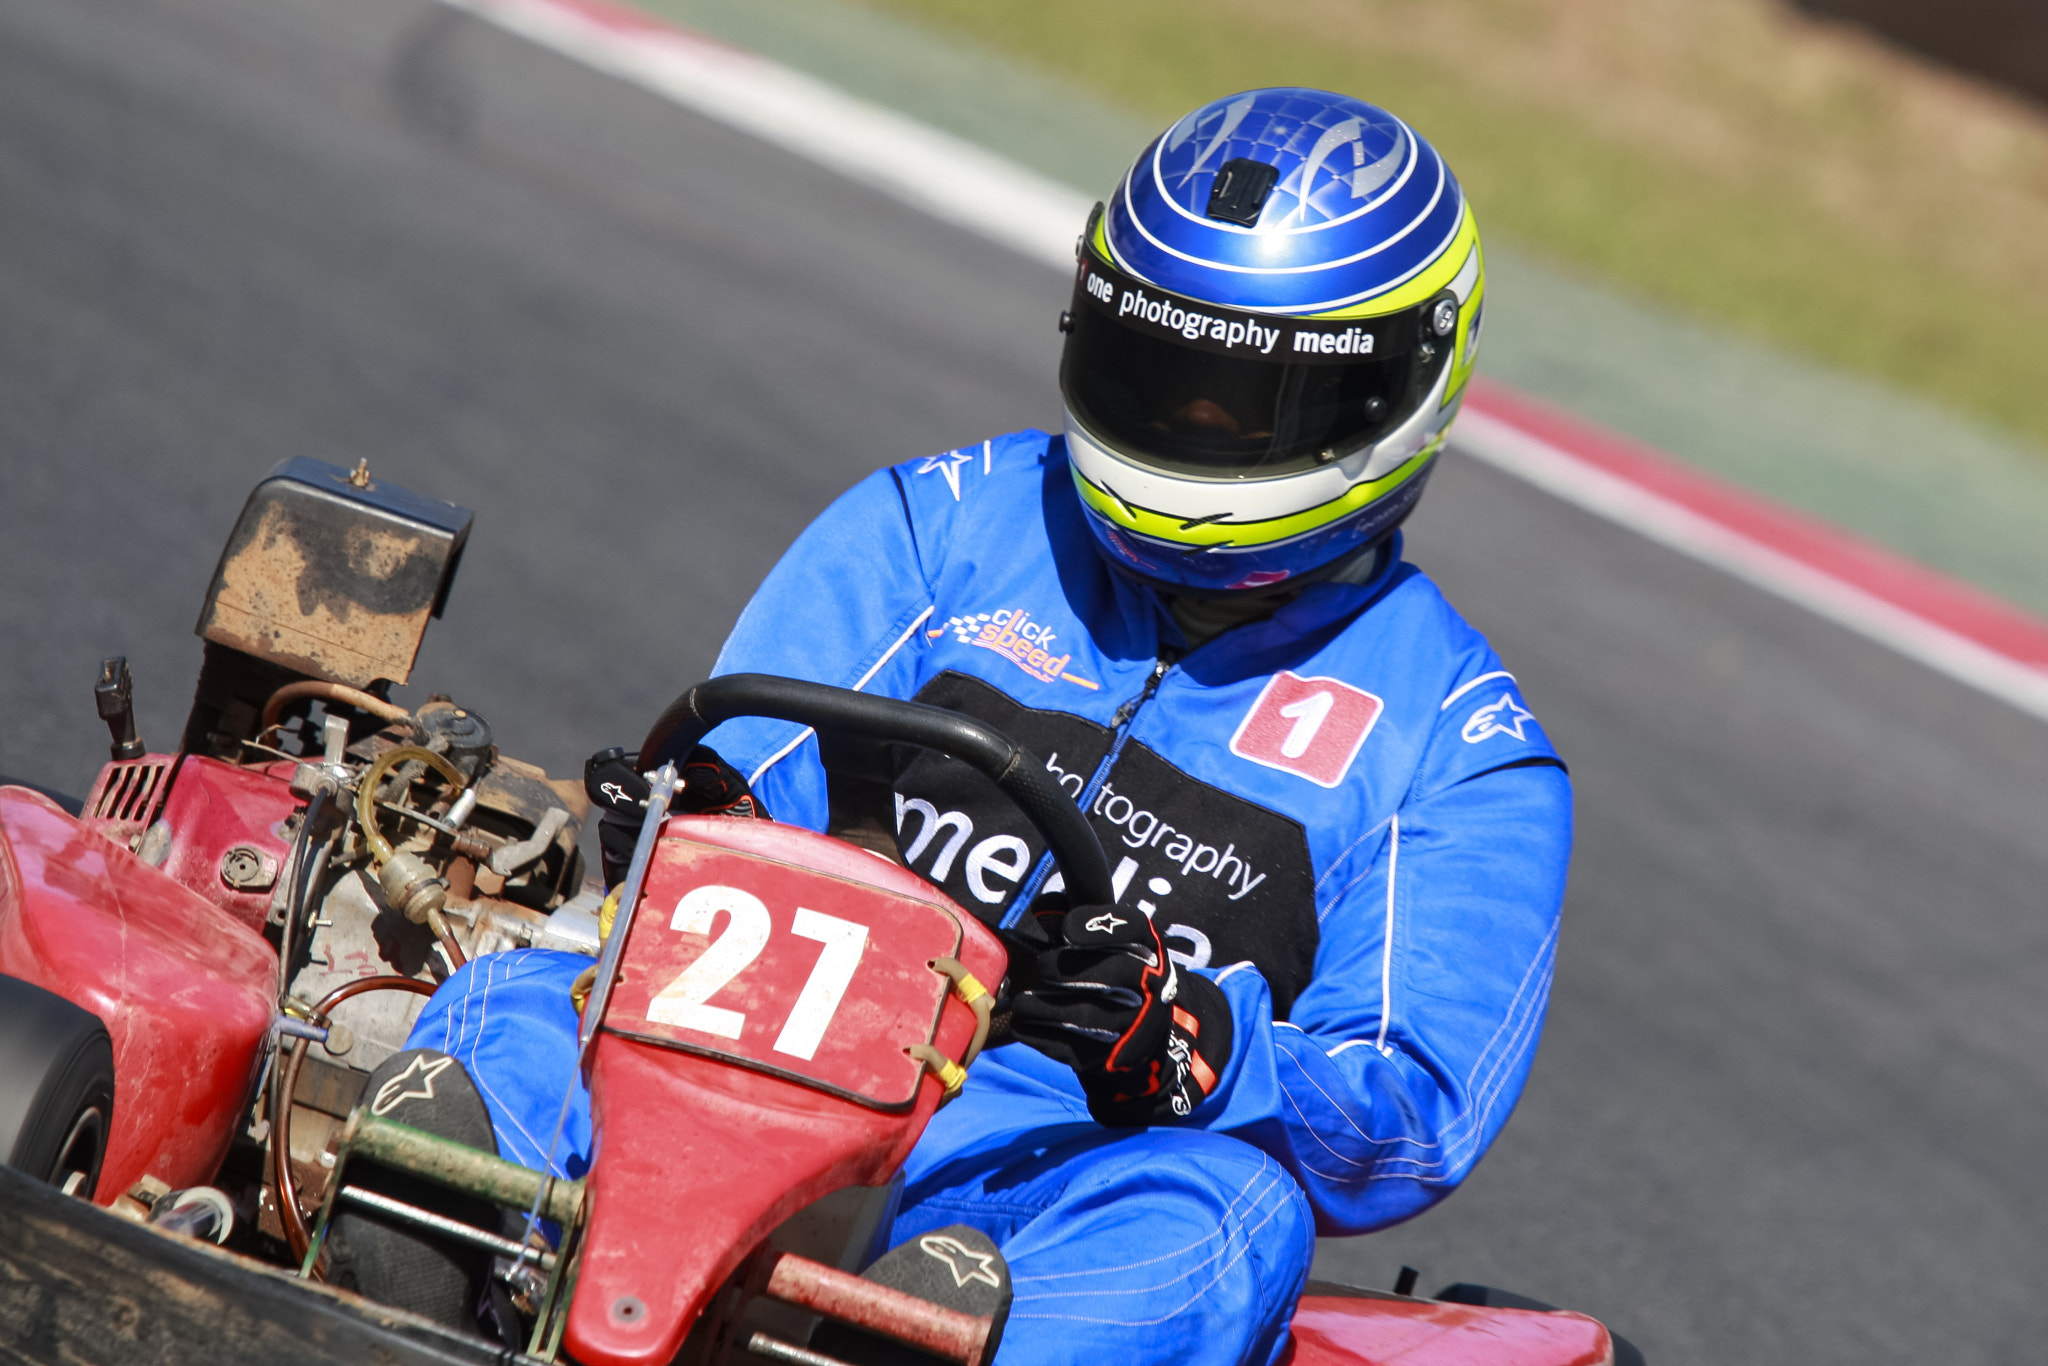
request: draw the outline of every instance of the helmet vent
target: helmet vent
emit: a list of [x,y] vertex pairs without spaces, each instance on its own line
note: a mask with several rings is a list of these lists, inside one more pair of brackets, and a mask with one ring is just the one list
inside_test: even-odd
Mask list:
[[1237,158],[1224,163],[1218,171],[1212,185],[1206,212],[1208,217],[1249,227],[1256,223],[1279,176],[1278,168],[1270,164],[1247,158]]

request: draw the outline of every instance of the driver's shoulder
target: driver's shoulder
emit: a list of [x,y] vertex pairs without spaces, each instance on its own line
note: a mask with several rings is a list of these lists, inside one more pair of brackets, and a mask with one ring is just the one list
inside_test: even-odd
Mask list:
[[1050,461],[1054,460],[1058,439],[1043,431],[1027,429],[962,445],[937,454],[915,457],[891,467],[913,519],[952,518],[966,512],[992,511],[1018,498],[1034,499]]

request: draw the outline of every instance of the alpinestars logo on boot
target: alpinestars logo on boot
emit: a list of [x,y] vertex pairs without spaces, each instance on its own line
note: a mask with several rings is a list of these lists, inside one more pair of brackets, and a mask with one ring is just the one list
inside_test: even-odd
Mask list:
[[444,1055],[430,1060],[424,1053],[413,1058],[404,1072],[385,1081],[378,1091],[371,1106],[371,1112],[378,1117],[385,1116],[407,1099],[433,1100],[435,1096],[434,1083],[441,1073],[454,1064],[455,1059]]
[[1033,620],[1026,609],[1009,609],[950,617],[940,626],[926,632],[932,640],[951,632],[959,643],[988,649],[1009,660],[1030,675],[1045,682],[1066,681],[1094,691],[1101,685],[1065,671],[1072,658],[1071,651],[1055,654],[1057,635],[1051,628]]

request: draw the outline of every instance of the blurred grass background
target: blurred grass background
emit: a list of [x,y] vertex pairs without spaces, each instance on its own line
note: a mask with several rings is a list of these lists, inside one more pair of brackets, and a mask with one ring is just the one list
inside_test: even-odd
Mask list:
[[1096,0],[856,0],[860,4],[1025,60],[1158,127],[1222,91],[1276,83],[1327,85],[1392,107],[1442,149],[1470,191],[1487,233],[1551,264],[1706,321],[1941,402],[2048,449],[2048,110],[1885,46],[1853,27],[1807,16],[1775,0]]

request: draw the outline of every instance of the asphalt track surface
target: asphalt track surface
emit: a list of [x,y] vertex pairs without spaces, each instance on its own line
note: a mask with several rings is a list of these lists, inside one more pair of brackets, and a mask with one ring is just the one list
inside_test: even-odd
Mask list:
[[[79,792],[106,751],[88,692],[102,654],[132,658],[145,737],[168,745],[189,699],[200,592],[248,487],[281,457],[369,458],[374,472],[477,509],[476,530],[446,619],[432,629],[414,680],[481,710],[507,749],[566,773],[595,745],[632,740],[673,692],[702,675],[744,597],[803,521],[870,467],[1054,419],[1060,278],[736,134],[415,0],[7,0],[0,8],[0,772]],[[1524,1104],[1484,1165],[1450,1202],[1403,1228],[1323,1247],[1319,1274],[1385,1286],[1409,1262],[1426,1281],[1482,1280],[1602,1316],[1662,1363],[2024,1362],[2047,1340],[2048,1116],[2048,728],[1801,612],[1453,455],[1411,527],[1410,553],[1500,648],[1574,768],[1580,837],[1548,1035]]]

